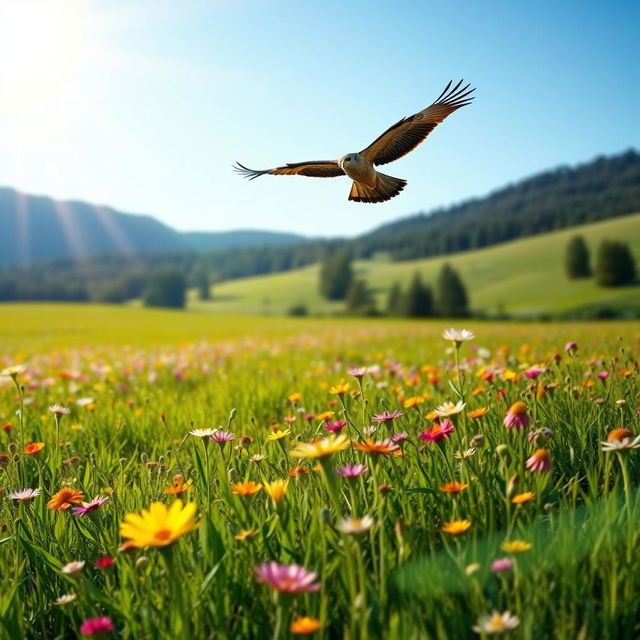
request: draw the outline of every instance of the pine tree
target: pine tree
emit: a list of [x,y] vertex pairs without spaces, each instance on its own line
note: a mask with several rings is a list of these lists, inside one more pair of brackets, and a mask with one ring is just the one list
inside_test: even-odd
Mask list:
[[392,316],[397,316],[402,314],[402,296],[403,298],[402,290],[398,282],[394,282],[389,291],[386,304],[387,315]]
[[365,279],[357,279],[352,282],[346,297],[346,305],[348,312],[356,314],[367,315],[372,315],[375,311],[375,303],[366,283]]
[[402,306],[402,315],[409,317],[428,317],[433,315],[433,295],[430,287],[423,285],[419,272],[416,272],[403,298]]
[[598,253],[596,264],[596,281],[600,286],[611,287],[632,283],[635,279],[636,267],[634,258],[627,244],[615,241],[609,241],[605,239],[601,242]]
[[466,289],[462,280],[458,273],[446,262],[441,269],[437,281],[437,307],[440,314],[445,317],[465,317],[469,315],[468,300]]
[[156,271],[150,275],[147,285],[143,294],[144,306],[176,308],[183,308],[185,305],[186,283],[185,279],[181,272],[176,269],[169,268]]
[[203,262],[201,262],[194,268],[193,279],[198,291],[198,296],[200,300],[205,301],[211,299],[211,288],[208,270]]
[[566,249],[565,262],[567,277],[570,279],[586,278],[592,276],[590,265],[589,251],[583,237],[579,235],[573,237],[569,242]]
[[320,274],[320,291],[323,296],[330,300],[343,300],[346,296],[353,279],[353,271],[350,256],[345,252],[339,252],[337,253],[328,255],[323,261]]

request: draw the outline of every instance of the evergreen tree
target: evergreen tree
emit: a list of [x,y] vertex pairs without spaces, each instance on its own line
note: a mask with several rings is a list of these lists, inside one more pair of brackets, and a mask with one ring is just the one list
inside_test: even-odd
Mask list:
[[578,235],[573,237],[569,242],[566,249],[565,262],[567,277],[571,279],[588,278],[591,274],[589,252],[588,248],[582,236]]
[[392,316],[397,316],[402,314],[402,291],[398,282],[394,282],[389,291],[386,304],[387,315]]
[[419,272],[416,272],[403,298],[401,306],[402,310],[402,315],[409,317],[428,317],[433,315],[433,295],[430,287],[423,285]]
[[468,316],[469,312],[468,305],[468,300],[466,289],[460,276],[448,263],[445,263],[439,273],[437,281],[437,305],[439,313],[445,317],[463,317]]
[[200,261],[194,269],[193,275],[193,279],[198,292],[199,299],[203,301],[210,300],[211,296],[211,288],[209,274],[205,264]]
[[330,300],[343,300],[346,296],[353,279],[353,271],[350,256],[345,252],[337,252],[326,256],[322,263],[320,275],[320,291],[323,296]]
[[599,248],[596,264],[596,281],[601,286],[610,287],[628,284],[634,281],[636,269],[635,261],[631,252],[627,244],[620,242],[603,240]]
[[185,304],[186,285],[185,278],[179,270],[171,268],[156,271],[150,275],[147,285],[143,294],[144,306],[176,308],[183,308]]
[[375,302],[365,280],[363,279],[357,279],[352,282],[349,288],[346,299],[346,307],[349,312],[354,314],[371,315],[375,312]]

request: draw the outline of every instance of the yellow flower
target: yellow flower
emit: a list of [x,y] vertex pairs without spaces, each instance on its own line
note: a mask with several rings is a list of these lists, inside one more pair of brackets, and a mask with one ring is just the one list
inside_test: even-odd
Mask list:
[[291,394],[288,397],[289,402],[294,403],[299,403],[301,399],[302,396],[300,392],[295,392]]
[[459,535],[467,531],[471,526],[471,522],[468,520],[456,520],[447,523],[443,525],[442,530],[445,534],[446,533],[453,535]]
[[317,415],[316,414],[316,419],[320,420],[321,421],[326,421],[330,419],[334,416],[334,412],[332,411],[326,411]]
[[291,434],[291,429],[282,430],[279,429],[272,432],[267,435],[267,441],[276,441],[286,437]]
[[342,381],[340,383],[330,388],[330,393],[334,395],[344,395],[349,389],[351,385],[348,382]]
[[425,402],[425,398],[421,396],[414,396],[409,398],[404,401],[404,407],[407,408],[413,408]]
[[487,407],[481,407],[479,408],[471,411],[467,414],[469,418],[475,419],[480,418],[487,414],[489,410]]
[[532,548],[532,544],[528,542],[521,540],[514,540],[512,541],[504,541],[501,546],[501,549],[509,553],[518,553],[526,551]]
[[187,533],[191,532],[201,524],[194,519],[196,505],[193,501],[183,506],[182,500],[177,499],[168,507],[160,502],[153,502],[148,509],[144,509],[139,513],[128,513],[120,525],[120,533],[122,537],[128,539],[125,544],[129,547],[143,548],[152,547],[162,547],[170,545]]
[[277,479],[270,483],[265,482],[263,486],[265,491],[274,502],[277,503],[281,502],[284,498],[289,484],[289,480]]
[[525,492],[516,495],[511,498],[511,502],[518,505],[527,503],[531,501],[535,498],[535,492]]
[[255,535],[255,531],[246,529],[243,529],[238,533],[234,535],[234,539],[241,542],[246,540],[254,535]]
[[349,446],[349,440],[346,434],[339,434],[327,437],[316,442],[304,443],[299,443],[292,452],[296,457],[313,458],[321,458],[326,457],[345,449]]
[[293,620],[290,625],[290,631],[292,634],[305,635],[311,634],[320,629],[322,627],[320,620],[307,616],[299,617]]
[[236,495],[245,496],[250,496],[255,494],[259,492],[262,488],[262,484],[251,481],[244,482],[239,482],[232,485],[232,493]]

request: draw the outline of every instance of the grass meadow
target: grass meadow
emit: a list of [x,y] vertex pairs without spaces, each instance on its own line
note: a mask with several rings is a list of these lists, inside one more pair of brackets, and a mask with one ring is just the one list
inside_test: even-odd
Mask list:
[[640,634],[639,500],[640,392],[637,358],[640,336],[638,323],[530,324],[468,323],[476,338],[443,339],[444,322],[285,319],[89,306],[2,305],[0,325],[0,493],[0,638],[258,638],[441,639],[504,636],[515,639],[634,638]]

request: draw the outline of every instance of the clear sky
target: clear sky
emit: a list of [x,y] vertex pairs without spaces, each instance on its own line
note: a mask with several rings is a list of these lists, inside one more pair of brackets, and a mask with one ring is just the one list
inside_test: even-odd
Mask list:
[[[124,0],[0,0],[0,184],[30,192],[107,204],[124,211],[150,214],[183,231],[255,228],[294,231],[310,235],[352,235],[399,217],[483,194],[532,173],[566,163],[572,164],[640,145],[640,2],[617,2],[410,1]],[[250,182],[231,172],[233,160],[261,170],[288,162],[329,159],[363,148],[392,123],[427,106],[451,79],[463,78],[477,87],[476,102],[452,115],[415,152],[382,170],[408,180],[406,191],[385,204],[348,203],[348,178],[325,179],[265,176]]]

